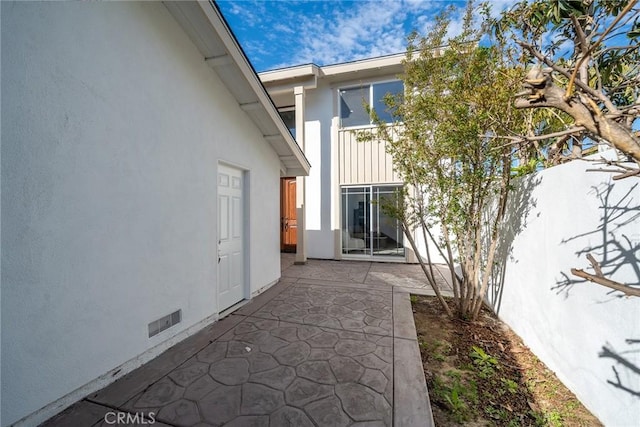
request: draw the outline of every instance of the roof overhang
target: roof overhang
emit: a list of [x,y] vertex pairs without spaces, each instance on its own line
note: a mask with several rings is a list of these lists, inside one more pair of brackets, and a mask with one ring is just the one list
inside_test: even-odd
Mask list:
[[319,79],[330,82],[371,78],[383,75],[400,75],[404,69],[402,61],[406,58],[406,54],[402,53],[326,66],[318,66],[314,64],[310,64],[262,72],[258,75],[271,94],[279,94],[291,90],[296,86],[303,86],[307,89],[315,89]]
[[377,76],[383,74],[399,74],[403,72],[403,65],[402,61],[407,57],[405,53],[397,54],[354,61],[340,64],[330,65],[322,67],[323,77],[331,81],[338,80],[343,80],[352,76],[365,77]]
[[267,92],[217,7],[213,1],[164,1],[165,5],[201,53],[205,62],[214,70],[242,109],[255,124],[262,134],[265,142],[270,144],[280,158],[282,176],[305,176],[309,174],[310,165],[304,154],[285,125]]

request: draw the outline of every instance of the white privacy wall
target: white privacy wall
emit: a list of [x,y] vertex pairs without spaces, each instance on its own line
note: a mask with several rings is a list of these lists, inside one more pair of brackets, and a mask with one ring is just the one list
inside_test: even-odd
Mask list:
[[[279,159],[160,2],[62,3],[1,2],[2,77],[2,231],[2,351],[2,426],[15,422],[202,321],[216,318],[216,167],[219,161],[227,161],[248,169],[250,292],[278,280],[280,273],[278,246]],[[183,322],[149,339],[147,323],[182,308]]]
[[[577,396],[606,426],[640,426],[640,298],[623,298],[620,293],[598,285],[582,281],[570,273],[570,268],[580,268],[593,273],[585,254],[590,253],[601,262],[605,275],[620,282],[638,285],[640,281],[640,180],[631,178],[616,182],[611,179],[611,174],[585,171],[591,164],[577,161],[549,169],[521,182],[520,189],[527,188],[525,198],[531,202],[530,209],[513,243],[511,255],[507,258],[504,286],[491,296],[499,315],[524,341],[532,350]],[[522,192],[514,194],[514,199],[522,196]]]

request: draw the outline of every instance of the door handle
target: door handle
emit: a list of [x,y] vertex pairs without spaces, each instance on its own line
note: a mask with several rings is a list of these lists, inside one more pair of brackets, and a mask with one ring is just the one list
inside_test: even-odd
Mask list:
[[218,264],[219,264],[221,260],[220,253],[220,248],[221,240],[219,240],[218,245]]

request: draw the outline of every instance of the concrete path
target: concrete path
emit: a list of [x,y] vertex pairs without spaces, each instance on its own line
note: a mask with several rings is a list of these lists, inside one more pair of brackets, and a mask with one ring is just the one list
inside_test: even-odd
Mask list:
[[[283,255],[283,277],[279,283],[225,318],[168,350],[157,358],[100,391],[89,396],[45,424],[53,426],[101,426],[114,425],[119,416],[128,425],[149,424],[152,418],[157,426],[392,426],[433,426],[408,292],[427,293],[419,266],[362,262],[309,260],[304,266],[293,265],[292,256]],[[448,287],[442,276],[442,288]]]

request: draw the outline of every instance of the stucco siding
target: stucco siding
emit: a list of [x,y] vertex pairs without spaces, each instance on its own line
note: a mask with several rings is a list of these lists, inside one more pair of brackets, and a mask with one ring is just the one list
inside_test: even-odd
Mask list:
[[332,259],[334,255],[334,244],[331,229],[331,146],[332,96],[329,86],[321,85],[319,89],[307,92],[306,97],[305,122],[305,154],[313,166],[306,180],[306,221],[307,253],[309,257],[314,258]]
[[[162,4],[155,2],[87,3],[2,3],[2,425],[9,425],[218,312],[216,301],[217,220],[216,215],[217,163],[227,162],[247,170],[249,275],[251,293],[279,279],[278,193],[279,159]],[[147,323],[182,308],[182,323],[148,339]]]
[[570,273],[573,267],[593,273],[586,256],[589,252],[599,261],[605,276],[620,283],[637,284],[640,279],[639,255],[640,235],[638,207],[640,200],[640,183],[631,179],[612,181],[611,174],[585,171],[592,167],[590,163],[576,161],[545,170],[516,181],[508,212],[509,227],[503,243],[502,257],[497,264],[505,269],[503,279],[490,288],[489,299],[499,315],[524,341],[527,346],[538,356],[604,425],[618,426],[639,425],[640,401],[634,392],[640,389],[640,378],[637,371],[640,359],[633,342],[640,329],[640,298],[623,298],[619,292],[582,280]]

